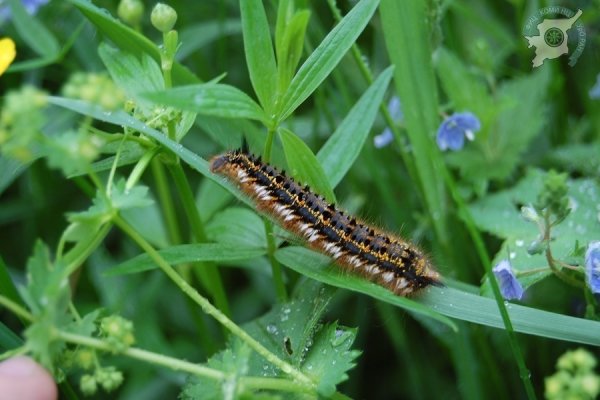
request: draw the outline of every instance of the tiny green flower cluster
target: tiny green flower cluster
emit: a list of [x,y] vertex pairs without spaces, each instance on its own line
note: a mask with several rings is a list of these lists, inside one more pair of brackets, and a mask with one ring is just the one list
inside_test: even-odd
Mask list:
[[595,399],[600,393],[600,377],[594,371],[597,362],[593,355],[581,348],[573,351],[568,351],[559,358],[557,362],[557,372],[545,379],[545,397],[549,400],[574,400]]
[[123,374],[114,367],[110,366],[111,367],[99,368],[96,369],[93,374],[84,374],[80,379],[80,389],[87,396],[95,394],[99,385],[107,392],[113,391],[120,386],[123,381]]
[[100,105],[103,109],[112,110],[122,109],[125,101],[125,96],[122,90],[116,86],[112,79],[105,73],[99,73],[75,72],[63,87],[62,91],[64,96],[70,98],[79,99]]
[[135,343],[135,338],[133,334],[133,326],[132,322],[117,315],[111,315],[111,316],[103,318],[100,323],[100,330],[101,334],[110,345],[115,353],[121,352],[125,350]]
[[5,98],[0,117],[0,147],[4,155],[17,159],[23,162],[31,161],[34,157],[34,155],[30,145],[40,133],[45,120],[44,116],[42,112],[47,103],[47,97],[46,93],[32,86],[24,86],[18,90],[8,92]]

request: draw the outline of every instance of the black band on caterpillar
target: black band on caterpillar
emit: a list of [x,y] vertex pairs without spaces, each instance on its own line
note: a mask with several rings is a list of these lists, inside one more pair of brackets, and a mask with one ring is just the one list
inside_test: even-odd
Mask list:
[[406,296],[431,284],[439,285],[440,277],[425,254],[413,244],[366,224],[336,208],[322,197],[312,192],[308,186],[303,187],[292,179],[272,166],[264,163],[258,158],[239,150],[235,150],[216,156],[211,160],[210,167],[212,172],[226,177],[237,184],[240,189],[254,201],[259,211],[270,216],[287,230],[305,239],[310,247],[333,258],[337,264],[347,270],[364,276],[371,281],[378,283],[399,295]]

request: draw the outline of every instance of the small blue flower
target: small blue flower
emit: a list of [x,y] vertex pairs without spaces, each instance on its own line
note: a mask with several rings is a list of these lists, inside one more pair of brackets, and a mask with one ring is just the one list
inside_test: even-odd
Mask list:
[[[393,96],[390,100],[387,107],[390,114],[394,122],[400,122],[403,118],[403,113],[400,100],[397,96]],[[374,137],[374,146],[377,148],[381,148],[386,146],[392,142],[394,138],[391,129],[388,127],[380,134]]]
[[600,99],[600,74],[598,74],[596,83],[595,84],[590,90],[589,93],[589,97],[594,100],[599,99]]
[[456,113],[445,119],[439,127],[437,135],[437,143],[439,148],[443,151],[448,149],[455,150],[460,150],[464,145],[464,137],[472,141],[474,138],[474,133],[480,130],[481,126],[479,119],[473,114],[469,112],[464,112],[462,113]]
[[590,243],[586,252],[585,261],[585,268],[587,280],[589,286],[593,293],[600,293],[600,241],[594,241]]
[[519,300],[522,298],[524,290],[522,286],[515,276],[510,263],[508,260],[502,260],[493,268],[493,272],[499,283],[502,296],[507,300],[511,300],[515,299]]

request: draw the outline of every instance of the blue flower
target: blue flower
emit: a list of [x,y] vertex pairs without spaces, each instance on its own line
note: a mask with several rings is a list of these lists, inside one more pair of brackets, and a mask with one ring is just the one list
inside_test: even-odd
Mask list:
[[592,99],[600,99],[600,74],[598,74],[596,83],[595,84],[590,90],[589,93],[589,97]]
[[522,286],[515,276],[509,261],[507,260],[502,260],[493,268],[493,272],[499,283],[501,292],[503,297],[508,300],[518,299],[519,300],[522,298],[524,290]]
[[586,252],[585,261],[585,268],[587,280],[589,286],[593,293],[600,293],[600,241],[594,241],[589,244]]
[[[403,112],[401,108],[401,104],[400,100],[397,96],[393,96],[390,100],[387,107],[390,114],[394,122],[400,122],[403,118]],[[377,148],[381,148],[386,146],[392,142],[394,138],[391,129],[388,127],[380,134],[374,137],[374,146]]]
[[469,140],[473,140],[475,132],[480,130],[481,126],[479,119],[473,114],[469,112],[465,112],[461,113],[456,113],[445,119],[439,127],[437,135],[437,143],[439,148],[443,151],[448,149],[455,150],[460,150],[464,145],[464,140],[465,136]]

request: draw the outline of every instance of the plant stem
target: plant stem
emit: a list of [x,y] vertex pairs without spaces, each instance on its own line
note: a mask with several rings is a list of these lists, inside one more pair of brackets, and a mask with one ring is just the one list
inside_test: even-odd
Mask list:
[[288,363],[276,356],[237,325],[218,309],[186,282],[138,232],[119,216],[114,216],[114,223],[136,242],[153,260],[174,283],[209,315],[210,315],[229,330],[233,334],[237,336],[268,361],[298,381],[307,384],[314,385],[308,377]]
[[[191,188],[180,163],[176,163],[168,166],[184,207],[194,238],[194,243],[199,243],[206,242],[207,239],[202,220],[198,211]],[[231,312],[221,277],[215,264],[211,262],[195,263],[194,271],[198,274],[206,289],[210,292],[214,299],[216,305],[225,315],[230,316]]]
[[151,165],[160,205],[162,210],[169,235],[169,241],[173,244],[181,243],[181,238],[180,229],[171,195],[169,189],[165,172],[162,164],[158,159],[153,159]]
[[[271,221],[267,218],[263,216],[263,221],[265,230],[267,245],[267,254],[271,267],[275,291],[279,302],[285,302],[287,299],[287,293],[283,278],[282,269],[280,264],[275,257],[275,252],[277,248],[273,234],[273,226]],[[270,159],[275,132],[275,128],[268,130],[267,138],[265,142],[265,147],[263,153],[263,159],[267,164]]]
[[8,298],[0,294],[0,304],[6,308],[14,314],[18,316],[22,319],[26,320],[33,323],[34,318],[32,314],[27,310],[15,302]]
[[[178,359],[136,348],[129,348],[120,353],[132,358],[148,362],[175,370],[187,372],[199,376],[220,380],[224,379],[226,375],[221,371]],[[54,334],[57,338],[73,344],[81,345],[109,352],[113,352],[114,348],[109,344],[101,340],[85,336],[75,334],[59,330]]]
[[530,378],[530,373],[526,366],[524,358],[518,342],[496,278],[492,270],[491,261],[487,252],[481,235],[475,225],[469,210],[466,206],[463,199],[458,190],[453,179],[445,165],[441,164],[438,169],[442,171],[446,185],[450,192],[456,204],[459,214],[465,223],[468,232],[472,239],[479,257],[483,265],[491,285],[494,296],[506,330],[515,361],[519,369],[520,377],[523,383],[527,395],[529,399],[537,399]]

